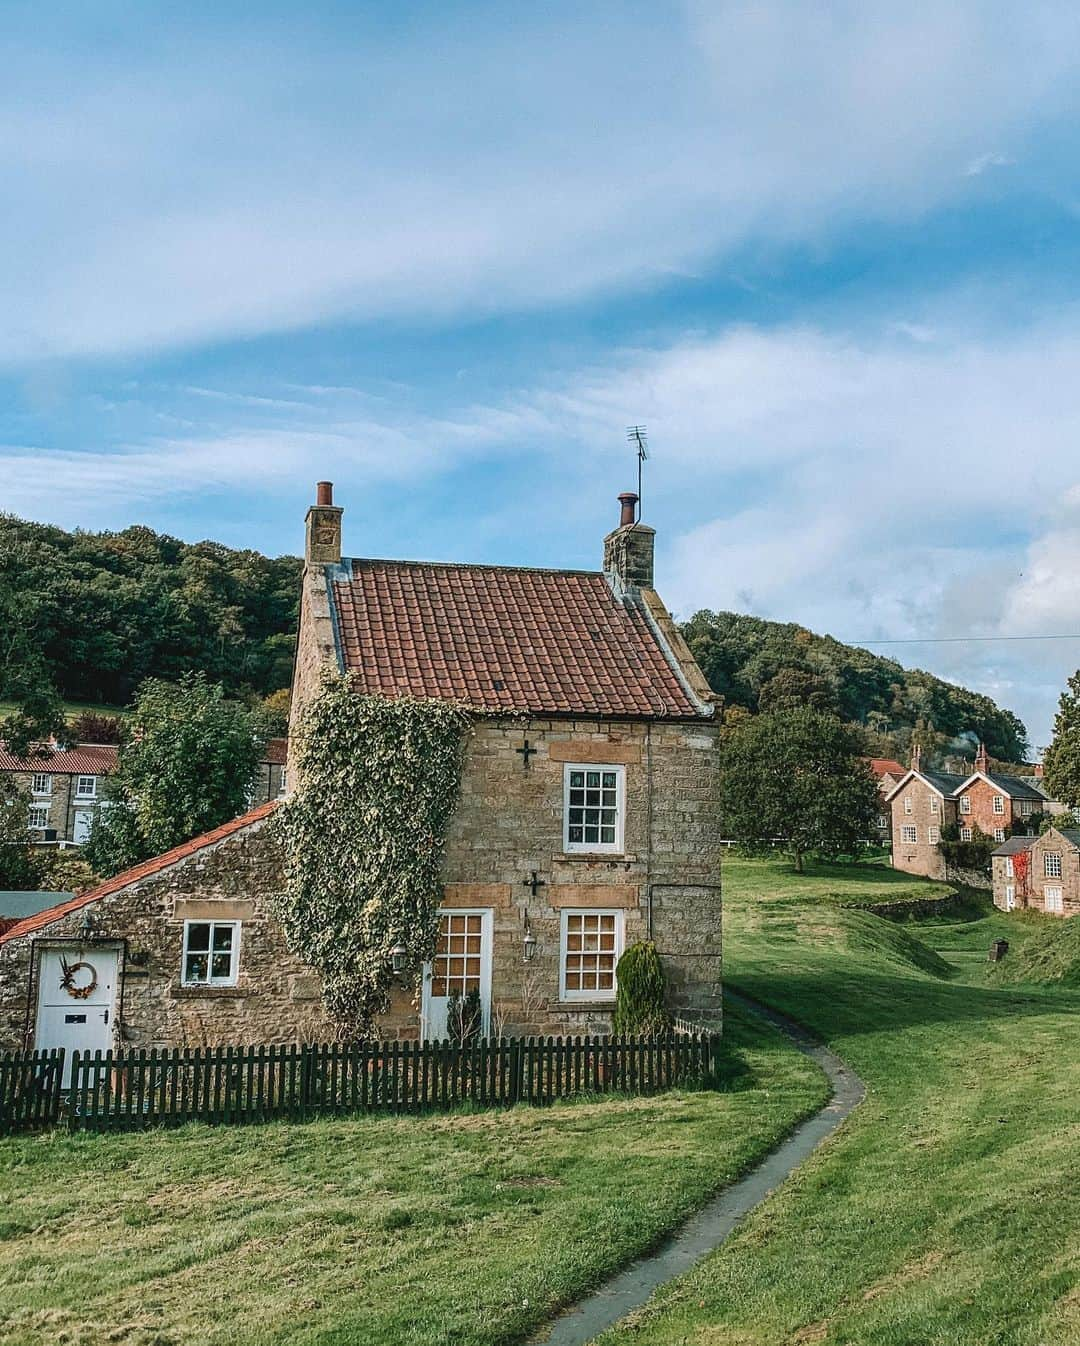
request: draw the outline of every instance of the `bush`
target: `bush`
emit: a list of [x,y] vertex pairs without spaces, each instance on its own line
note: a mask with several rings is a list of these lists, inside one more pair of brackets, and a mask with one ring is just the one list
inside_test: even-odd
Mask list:
[[650,940],[631,945],[622,955],[616,969],[617,990],[613,1024],[614,1031],[619,1034],[658,1033],[671,1028],[671,1017],[666,1007],[666,978],[655,946]]

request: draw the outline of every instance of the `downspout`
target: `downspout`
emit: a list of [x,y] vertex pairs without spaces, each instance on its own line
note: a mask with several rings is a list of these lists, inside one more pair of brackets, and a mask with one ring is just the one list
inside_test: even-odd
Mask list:
[[645,880],[647,897],[647,936],[649,941],[653,941],[653,896],[652,873],[653,839],[653,781],[652,736],[652,721],[646,725],[646,834]]

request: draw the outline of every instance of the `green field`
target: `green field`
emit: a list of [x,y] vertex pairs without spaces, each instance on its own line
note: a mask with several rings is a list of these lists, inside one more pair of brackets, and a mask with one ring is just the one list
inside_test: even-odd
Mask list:
[[992,938],[1003,935],[1019,948],[1042,923],[973,907],[958,918],[888,925],[868,913],[841,910],[825,895],[834,878],[819,871],[800,881],[783,866],[733,860],[728,869],[725,919],[728,981],[810,1025],[850,1062],[869,1085],[869,1097],[842,1131],[718,1252],[632,1320],[604,1336],[605,1346],[806,1346],[1075,1346],[1080,1337],[1080,992],[1044,984],[1012,984],[985,958]]
[[361,1119],[123,1136],[57,1136],[0,1141],[0,1340],[7,1346],[76,1343],[80,1346],[293,1343],[350,1346],[460,1346],[516,1340],[658,1238],[754,1162],[828,1093],[823,1075],[774,1033],[733,1017],[728,1027],[739,1071],[727,1092],[683,1092],[650,1099],[617,1099],[420,1119]]

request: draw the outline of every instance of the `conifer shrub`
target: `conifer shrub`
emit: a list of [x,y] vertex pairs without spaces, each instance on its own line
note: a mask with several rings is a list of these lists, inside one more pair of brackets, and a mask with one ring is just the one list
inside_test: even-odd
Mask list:
[[619,1034],[653,1034],[670,1030],[671,1017],[666,1007],[666,978],[656,947],[651,941],[641,941],[630,946],[620,958],[616,970],[617,989],[613,1025],[614,1031]]

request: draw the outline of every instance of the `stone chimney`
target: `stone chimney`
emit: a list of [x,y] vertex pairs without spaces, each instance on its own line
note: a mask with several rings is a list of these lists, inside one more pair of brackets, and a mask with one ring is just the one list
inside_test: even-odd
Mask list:
[[633,492],[624,492],[618,497],[621,509],[619,526],[604,539],[603,569],[618,593],[633,593],[640,589],[652,589],[654,584],[654,550],[655,530],[635,520],[639,497]]
[[1041,780],[1044,778],[1044,764],[1040,762],[1034,765],[1034,771],[1033,773],[1035,778]]
[[913,744],[911,751],[911,770],[920,771],[921,761],[921,746],[917,744]]
[[317,483],[316,504],[308,508],[306,519],[305,565],[339,564],[342,556],[342,531],[341,520],[343,509],[333,505],[333,483],[324,481]]
[[984,744],[980,742],[976,755],[974,765],[974,770],[987,775],[989,768],[988,755]]

